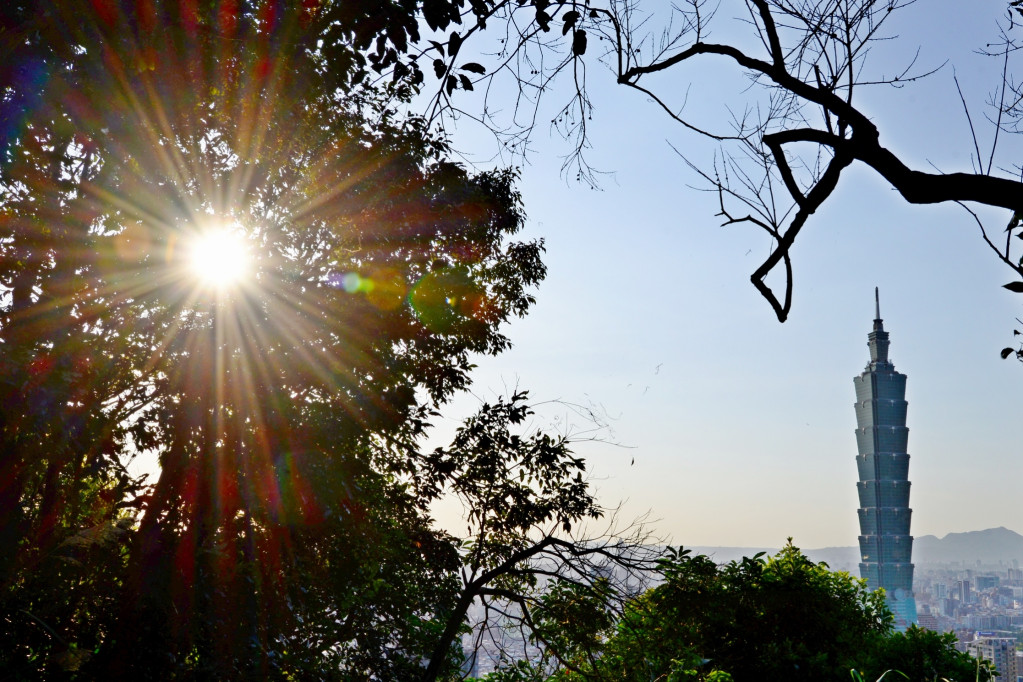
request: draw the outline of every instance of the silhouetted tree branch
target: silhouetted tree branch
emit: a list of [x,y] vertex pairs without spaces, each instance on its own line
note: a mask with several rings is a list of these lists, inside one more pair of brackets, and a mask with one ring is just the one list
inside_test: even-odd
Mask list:
[[543,643],[530,614],[551,585],[565,583],[592,590],[600,582],[606,608],[618,609],[643,586],[657,565],[660,551],[640,523],[624,529],[617,527],[617,513],[610,514],[605,528],[595,536],[575,529],[586,520],[603,518],[605,510],[597,505],[584,478],[584,461],[570,453],[568,437],[553,437],[540,431],[524,434],[518,432],[533,413],[523,392],[484,406],[459,429],[451,445],[424,456],[418,484],[427,496],[451,493],[463,504],[469,529],[462,542],[461,592],[449,613],[422,679],[436,680],[475,603],[483,614],[473,626],[478,644],[492,633],[494,614],[519,631],[523,648],[531,641]]
[[[982,52],[998,60],[1002,83],[988,103],[994,139],[984,159],[967,109],[977,159],[970,170],[949,173],[915,168],[881,141],[882,132],[855,95],[866,86],[900,87],[937,71],[916,69],[916,58],[890,74],[867,62],[870,51],[879,41],[897,38],[885,31],[891,17],[915,4],[915,0],[857,0],[839,3],[820,0],[747,0],[738,24],[746,32],[721,43],[709,40],[710,29],[722,23],[706,0],[690,0],[674,6],[663,29],[650,28],[659,8],[639,0],[607,0],[582,7],[573,2],[530,1],[489,3],[488,23],[502,22],[501,47],[490,69],[481,66],[479,81],[487,82],[483,110],[468,114],[486,125],[515,153],[526,153],[537,123],[538,101],[553,91],[558,76],[570,77],[562,91],[568,99],[550,125],[572,142],[565,164],[584,182],[595,183],[596,175],[584,160],[592,105],[586,92],[585,65],[602,62],[618,83],[642,93],[688,131],[721,144],[721,151],[709,165],[685,155],[686,162],[720,194],[725,223],[751,222],[766,229],[775,241],[771,252],[750,278],[783,322],[791,310],[792,271],[789,255],[800,230],[839,186],[843,170],[856,162],[869,167],[911,204],[965,203],[1007,209],[1012,217],[1023,211],[1023,168],[1012,159],[1012,150],[997,154],[1004,133],[1018,133],[1023,112],[1023,85],[1013,77],[1012,60],[1023,46],[1017,36],[1023,6],[1011,1],[997,41]],[[685,102],[700,95],[699,67],[708,60],[724,60],[752,82],[744,94],[750,107],[724,125],[707,125],[686,114]],[[496,117],[493,92],[510,77],[518,88],[511,124]],[[446,117],[463,115],[448,91],[434,99],[431,119],[444,126]],[[985,237],[985,243],[1023,280],[1023,261]],[[692,77],[692,92],[651,76],[669,74]],[[780,264],[786,269],[780,292],[766,280]],[[1021,234],[1020,222],[1013,218],[1007,231],[1010,238]],[[751,214],[745,218],[729,206],[736,202]],[[999,165],[998,158],[1007,156],[1011,163]],[[586,50],[596,42],[604,49]],[[481,23],[466,33],[480,32]],[[791,205],[779,206],[784,196]]]

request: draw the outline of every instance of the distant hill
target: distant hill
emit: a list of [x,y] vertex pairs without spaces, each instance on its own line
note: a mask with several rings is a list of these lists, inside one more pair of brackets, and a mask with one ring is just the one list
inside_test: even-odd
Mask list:
[[[917,537],[914,541],[913,562],[918,565],[933,563],[961,563],[974,566],[978,561],[984,565],[1004,563],[1009,564],[1014,560],[1023,564],[1023,535],[1004,527],[983,530],[948,534],[941,538],[931,535]],[[825,561],[833,570],[843,570],[858,574],[859,552],[856,546],[804,549],[805,554],[815,562]],[[722,564],[761,552],[774,555],[779,548],[697,546],[689,547],[694,553],[706,554]]]
[[1001,562],[1011,563],[1015,559],[1023,564],[1023,536],[1004,527],[959,533],[949,533],[940,539],[932,535],[922,536],[914,539],[913,560],[917,563],[949,563],[954,562],[994,564]]

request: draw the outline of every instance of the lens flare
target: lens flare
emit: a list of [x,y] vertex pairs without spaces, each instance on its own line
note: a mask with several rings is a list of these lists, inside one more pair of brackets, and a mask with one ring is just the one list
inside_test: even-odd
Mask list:
[[196,235],[190,247],[188,259],[189,268],[199,281],[208,286],[220,289],[237,285],[246,279],[250,272],[251,259],[245,238],[237,227],[221,227],[208,230]]

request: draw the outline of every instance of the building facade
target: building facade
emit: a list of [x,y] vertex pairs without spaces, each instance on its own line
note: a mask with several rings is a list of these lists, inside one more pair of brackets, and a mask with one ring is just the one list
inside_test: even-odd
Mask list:
[[876,315],[868,340],[870,362],[862,373],[854,379],[856,397],[858,486],[861,564],[860,573],[871,590],[885,588],[889,607],[895,616],[896,626],[900,631],[917,622],[916,604],[913,595],[912,537],[910,533],[909,484],[908,475],[909,456],[907,452],[908,432],[906,425],[907,403],[905,399],[906,376],[896,371],[888,358],[889,336],[880,317],[878,295],[875,289]]
[[966,643],[966,651],[976,658],[986,660],[992,663],[999,675],[999,679],[1008,682],[1015,682],[1022,671],[1018,670],[1019,658],[1016,654],[1016,637],[999,636],[993,633],[978,632],[976,637],[973,641]]

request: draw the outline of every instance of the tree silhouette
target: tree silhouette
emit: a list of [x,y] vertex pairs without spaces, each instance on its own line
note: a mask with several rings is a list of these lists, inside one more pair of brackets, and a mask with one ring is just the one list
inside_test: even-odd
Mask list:
[[[791,311],[793,277],[791,253],[796,238],[811,216],[832,196],[850,166],[858,163],[872,170],[911,204],[958,203],[980,227],[983,241],[1018,278],[1005,287],[1023,292],[1023,263],[1012,242],[1022,234],[1023,184],[1015,150],[1005,144],[1008,136],[1019,132],[1023,88],[1014,76],[1023,4],[1010,2],[997,40],[980,48],[999,68],[1002,82],[991,99],[988,118],[993,129],[991,150],[981,150],[966,99],[962,99],[974,141],[972,167],[951,173],[913,167],[887,145],[859,93],[881,86],[898,87],[931,74],[915,67],[915,58],[895,67],[870,61],[873,46],[896,37],[887,32],[892,16],[915,9],[913,0],[749,0],[738,5],[743,14],[731,23],[716,14],[725,9],[705,0],[689,0],[671,6],[668,18],[657,25],[663,7],[637,0],[580,3],[569,1],[490,2],[487,14],[477,13],[477,23],[450,37],[447,62],[442,45],[435,45],[440,76],[460,68],[479,75],[470,84],[487,94],[479,111],[452,98],[454,80],[442,80],[428,113],[441,127],[467,117],[489,127],[507,148],[524,154],[536,126],[539,101],[559,93],[558,77],[568,81],[560,91],[567,102],[549,122],[573,144],[564,166],[587,184],[597,180],[585,157],[593,108],[586,89],[593,72],[608,71],[615,82],[641,93],[687,132],[718,143],[719,151],[710,163],[684,156],[687,163],[720,198],[720,215],[726,224],[750,224],[771,236],[774,248],[750,278],[782,322]],[[728,111],[708,126],[687,115],[685,102],[698,98],[708,101],[721,97],[700,71],[707,64],[725,64],[749,81],[743,108]],[[471,34],[496,33],[500,45],[478,65],[452,54]],[[1006,227],[985,225],[972,205],[1007,209]],[[512,121],[499,117],[510,91],[514,100]],[[667,74],[689,78],[689,88],[656,77]],[[779,268],[784,278],[779,292],[766,279]],[[728,39],[718,43],[713,28],[724,32]]]
[[863,581],[808,560],[790,541],[777,555],[748,557],[722,565],[683,549],[670,549],[659,565],[661,581],[626,604],[623,616],[615,617],[602,608],[598,589],[566,585],[550,590],[535,613],[541,631],[554,645],[546,663],[495,674],[496,680],[532,679],[565,682],[580,680],[635,681],[655,679],[725,681],[772,679],[801,680],[842,680],[853,679],[880,680],[889,670],[900,671],[913,679],[992,679],[990,667],[954,649],[955,637],[913,628],[906,633],[892,633],[892,618],[881,591],[868,592]]
[[[433,527],[429,507],[438,495],[482,470],[456,447],[433,459],[418,450],[437,408],[467,386],[473,355],[505,350],[504,324],[528,311],[544,272],[541,241],[514,241],[524,219],[513,171],[469,172],[452,162],[424,119],[396,113],[423,80],[409,49],[419,39],[419,10],[434,29],[458,20],[458,2],[404,3],[98,2],[19,2],[4,4],[0,174],[0,649],[4,670],[18,680],[92,677],[402,679],[449,674],[462,654],[449,630],[463,627],[462,541]],[[600,514],[566,442],[539,436],[511,441],[487,475],[495,486],[525,469],[561,491],[519,488],[516,509],[537,508],[504,529],[524,544],[554,518],[560,527]],[[475,592],[508,573],[527,574],[529,557],[501,554],[486,536],[486,581],[473,580]],[[189,255],[205,234],[235,235],[204,259],[199,273]],[[208,274],[230,258],[248,254],[249,264],[233,283]],[[160,463],[152,485],[131,466],[138,456]]]

